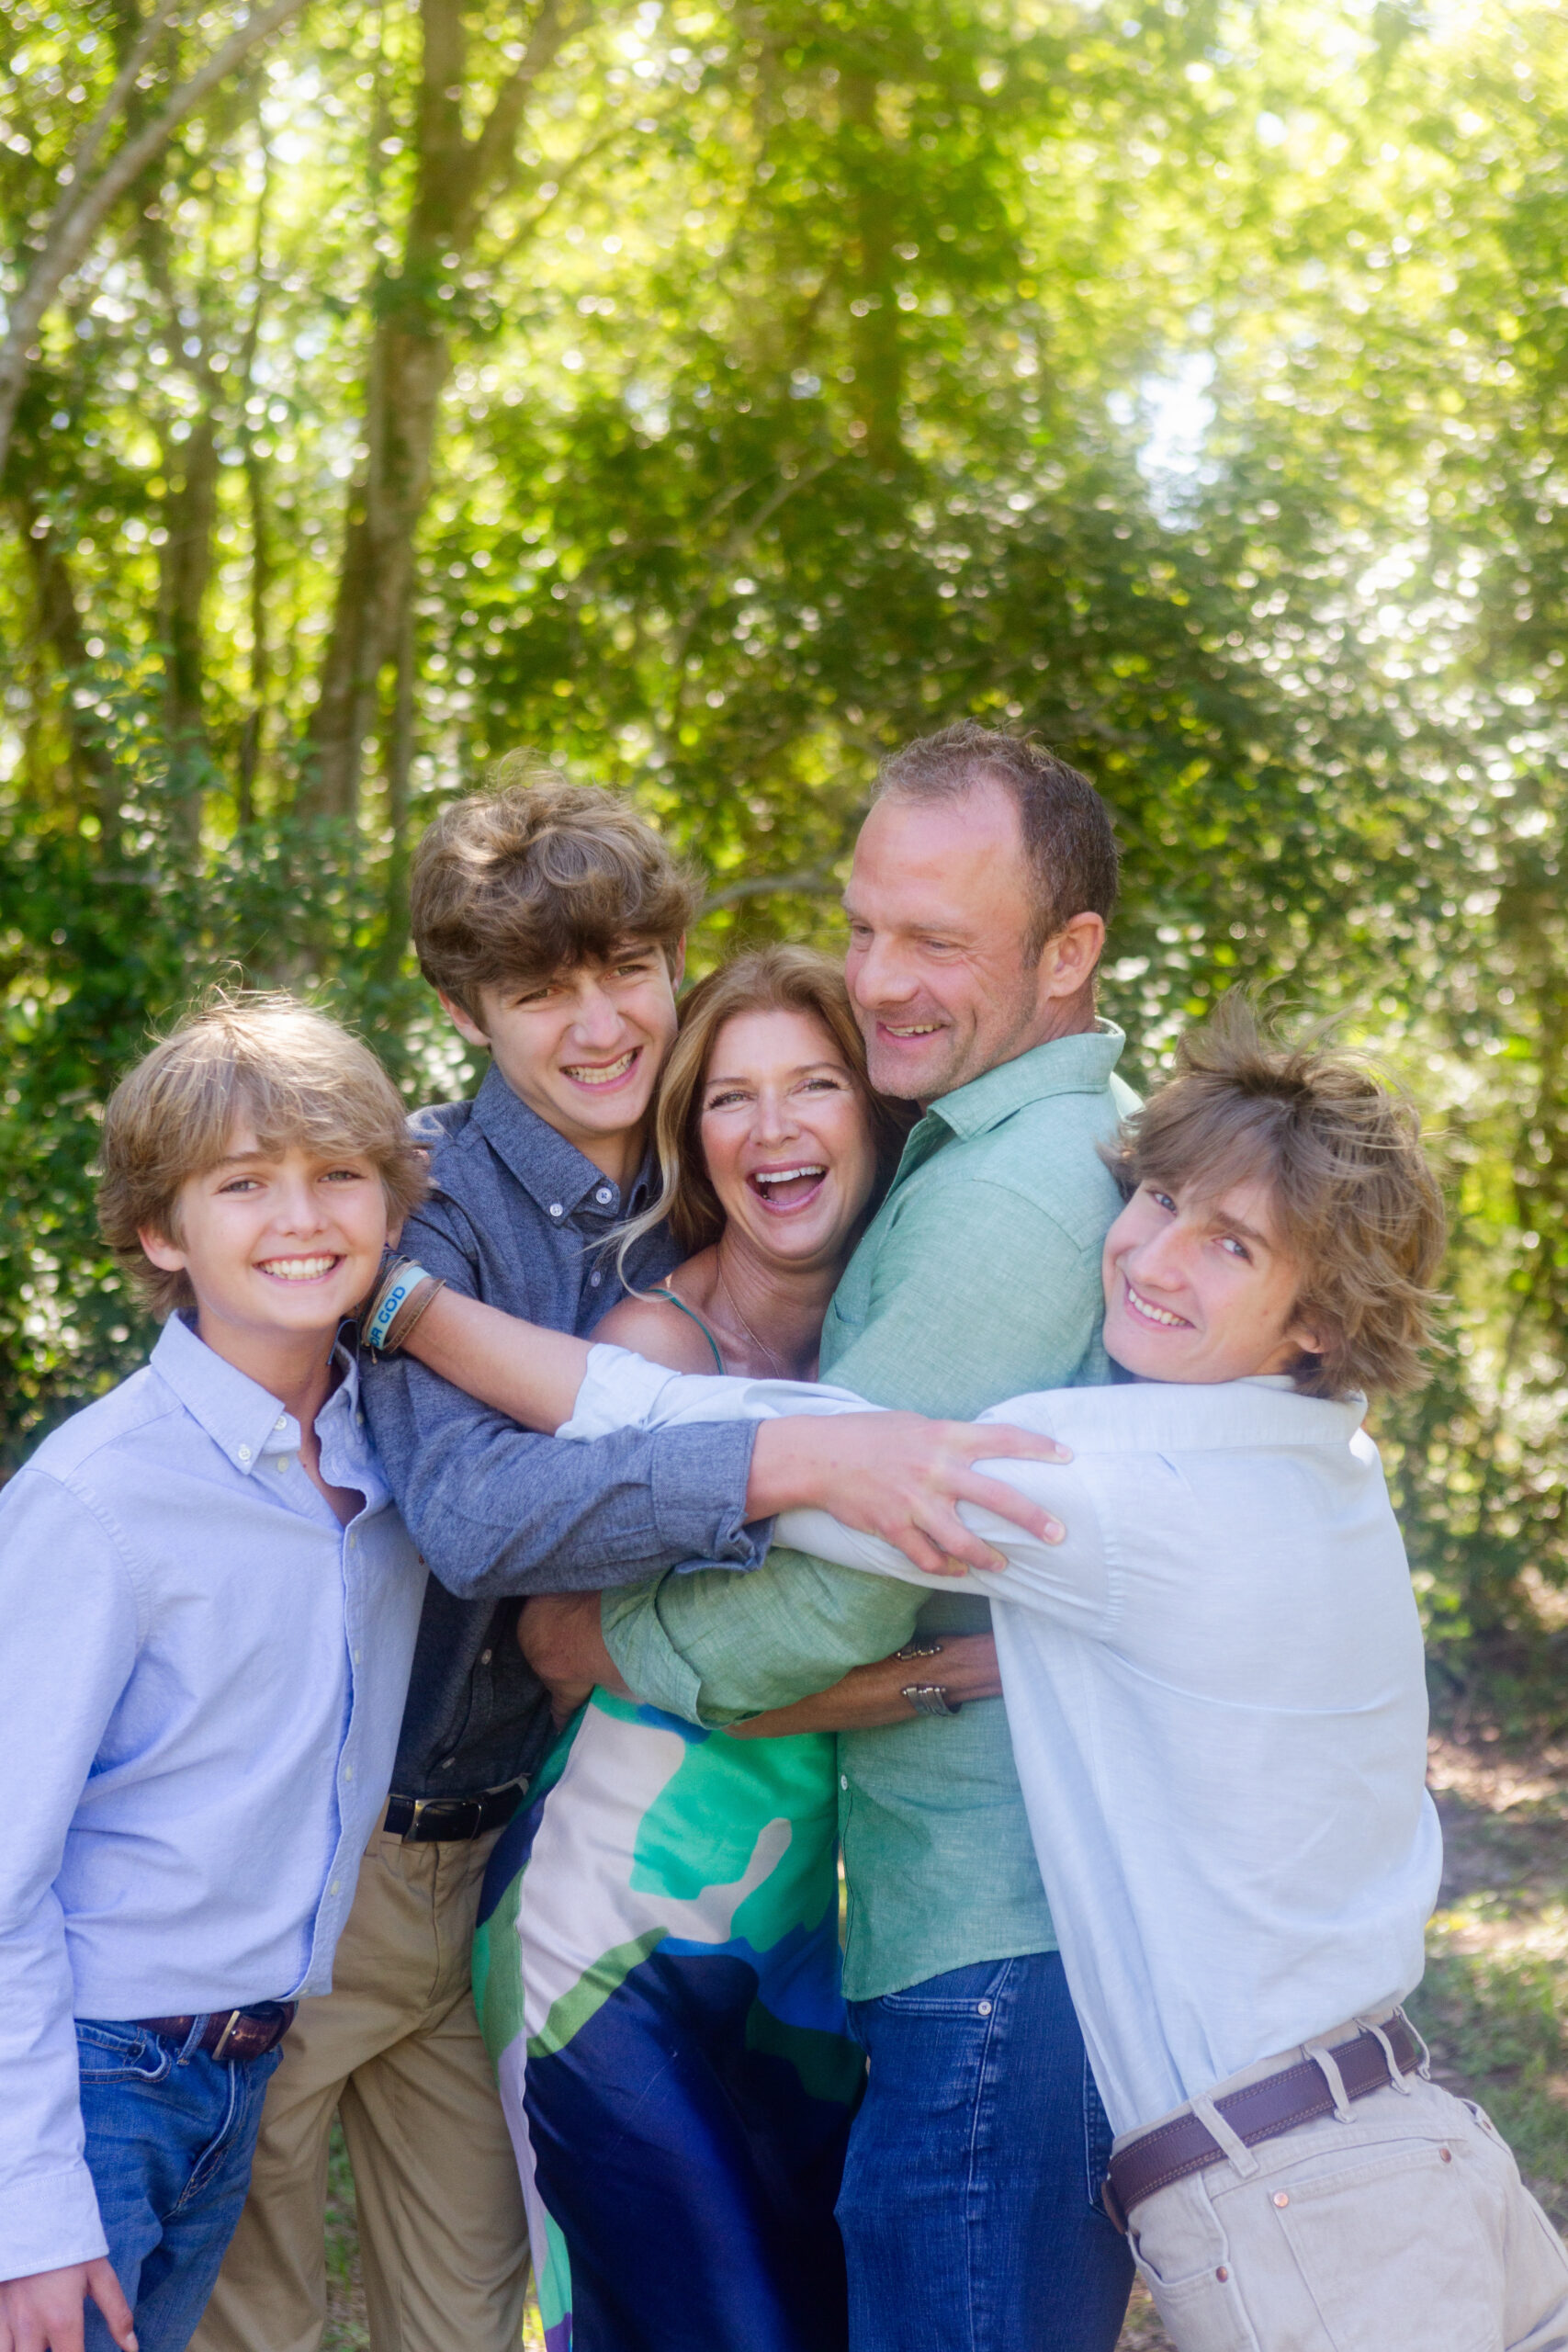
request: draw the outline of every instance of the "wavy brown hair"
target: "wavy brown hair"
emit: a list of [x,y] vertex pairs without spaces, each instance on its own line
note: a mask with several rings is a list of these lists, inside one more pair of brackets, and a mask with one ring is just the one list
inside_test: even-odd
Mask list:
[[642,1215],[622,1227],[615,1237],[620,1266],[631,1243],[663,1221],[686,1257],[712,1244],[723,1230],[726,1217],[707,1173],[701,1146],[702,1093],[716,1038],[728,1021],[752,1012],[787,1010],[817,1020],[835,1043],[852,1075],[870,1120],[878,1169],[873,1207],[889,1185],[912,1119],[908,1108],[874,1094],[868,1081],[864,1046],[840,968],[829,956],[799,945],[775,945],[740,955],[694,987],[681,1001],[678,1035],[662,1074],[655,1112],[654,1144],[660,1181],[658,1197]]
[[140,1232],[147,1229],[181,1247],[179,1196],[186,1181],[220,1164],[239,1122],[248,1122],[263,1152],[282,1152],[291,1145],[371,1160],[379,1177],[391,1220],[400,1221],[423,1199],[428,1188],[426,1159],[409,1132],[405,1104],[372,1049],[320,1011],[284,993],[214,991],[121,1079],[106,1107],[99,1157],[98,1212],[104,1235],[154,1313],[163,1317],[197,1302],[186,1272],[155,1268],[141,1248]]
[[1393,1394],[1419,1386],[1427,1375],[1422,1362],[1446,1239],[1446,1216],[1439,1189],[1422,1148],[1420,1113],[1398,1087],[1360,1060],[1311,1041],[1292,1045],[1269,1036],[1246,997],[1234,991],[1177,1045],[1175,1073],[1124,1125],[1119,1144],[1105,1154],[1126,1193],[1146,1182],[1213,1194],[1258,1178],[1269,1183],[1279,1239],[1303,1270],[1295,1313],[1326,1335],[1323,1353],[1303,1357],[1293,1377],[1303,1393],[1332,1397],[1357,1392]]

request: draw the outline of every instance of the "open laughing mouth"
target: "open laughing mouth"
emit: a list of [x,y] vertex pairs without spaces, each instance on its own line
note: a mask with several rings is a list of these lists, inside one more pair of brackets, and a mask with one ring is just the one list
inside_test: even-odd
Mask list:
[[754,1171],[747,1177],[747,1183],[762,1204],[775,1214],[800,1209],[817,1196],[829,1172],[821,1163],[800,1163],[789,1167]]
[[924,1024],[895,1024],[884,1021],[877,1023],[882,1034],[900,1043],[914,1043],[939,1033],[945,1024],[939,1023]]
[[562,1074],[575,1083],[592,1088],[606,1088],[615,1086],[627,1076],[640,1058],[640,1047],[628,1050],[612,1062],[599,1065],[562,1065]]
[[316,1253],[309,1256],[281,1257],[255,1262],[257,1271],[272,1279],[292,1283],[307,1283],[321,1281],[334,1272],[344,1261],[343,1254]]
[[1126,1308],[1136,1319],[1157,1328],[1190,1330],[1193,1327],[1188,1319],[1159,1306],[1138,1293],[1129,1280],[1123,1275]]

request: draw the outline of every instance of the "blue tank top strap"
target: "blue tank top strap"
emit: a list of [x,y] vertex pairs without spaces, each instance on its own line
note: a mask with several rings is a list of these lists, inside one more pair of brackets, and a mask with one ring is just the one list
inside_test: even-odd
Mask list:
[[669,1277],[658,1285],[658,1294],[688,1317],[701,1330],[710,1348],[718,1374],[723,1375],[726,1369],[720,1350],[711,1331],[700,1317],[674,1294],[669,1286]]

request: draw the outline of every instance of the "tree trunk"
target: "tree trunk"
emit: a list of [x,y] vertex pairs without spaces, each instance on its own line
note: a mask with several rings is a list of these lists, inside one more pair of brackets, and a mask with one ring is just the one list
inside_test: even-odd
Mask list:
[[219,469],[216,424],[209,409],[202,413],[183,447],[184,468],[163,505],[168,536],[161,555],[160,611],[164,644],[164,727],[171,757],[171,787],[176,797],[174,818],[176,833],[188,844],[199,839],[205,781],[212,763],[205,720],[205,650],[203,610],[211,573]]
[[14,516],[29,558],[35,586],[39,633],[50,648],[65,683],[64,703],[73,775],[92,805],[99,826],[100,854],[111,864],[118,852],[119,786],[113,757],[75,699],[75,685],[92,669],[67,557],[37,504],[25,492],[11,501]]
[[357,816],[366,742],[377,720],[384,670],[398,658],[401,616],[412,593],[415,537],[429,498],[440,401],[450,366],[450,306],[439,298],[472,254],[486,203],[515,175],[517,137],[528,92],[553,59],[569,28],[562,0],[540,0],[523,59],[500,92],[485,123],[473,141],[462,135],[460,104],[467,67],[462,0],[421,0],[423,51],[416,190],[398,278],[384,288],[367,379],[365,474],[351,493],[333,622],[309,732],[310,768],[300,794],[301,813],[344,820]]

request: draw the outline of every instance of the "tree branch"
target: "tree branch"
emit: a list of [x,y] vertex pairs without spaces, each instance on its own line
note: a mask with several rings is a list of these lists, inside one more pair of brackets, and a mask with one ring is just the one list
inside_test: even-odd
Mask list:
[[[0,469],[4,469],[17,406],[26,383],[37,330],[65,278],[83,257],[107,213],[206,96],[256,47],[299,12],[308,0],[272,0],[272,6],[253,14],[175,94],[162,113],[122,146],[95,183],[82,188],[78,174],[71,180],[71,203],[59,203],[44,243],[13,307],[7,332],[0,347]],[[83,152],[91,162],[106,132],[101,111],[85,136]],[[117,93],[130,86],[126,75],[149,37],[145,32],[114,85]]]

